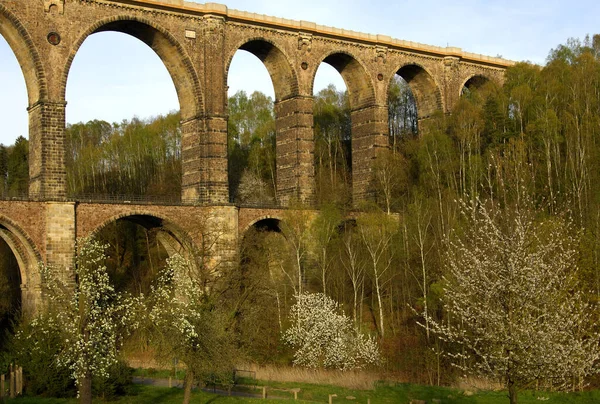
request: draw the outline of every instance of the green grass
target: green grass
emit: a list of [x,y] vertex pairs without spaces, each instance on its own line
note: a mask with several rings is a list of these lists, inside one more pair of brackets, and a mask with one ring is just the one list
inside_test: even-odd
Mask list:
[[150,368],[136,368],[133,372],[133,376],[148,378],[160,378],[167,379],[170,377],[176,377],[179,379],[183,379],[185,376],[185,370],[180,369],[175,372],[174,370],[170,370]]
[[[461,390],[439,387],[422,386],[411,384],[379,384],[375,390],[351,390],[333,386],[289,383],[269,383],[269,397],[279,396],[283,398],[275,400],[269,400],[269,403],[290,403],[293,394],[285,389],[300,388],[298,403],[320,402],[327,403],[329,394],[338,394],[333,403],[366,403],[369,398],[372,404],[408,404],[411,399],[426,400],[429,404],[434,399],[438,399],[444,404],[508,404],[507,392],[477,392],[471,396],[465,396]],[[600,403],[600,390],[581,393],[559,393],[521,392],[519,396],[519,404],[587,404]],[[165,388],[149,386],[135,386],[133,394],[119,399],[114,402],[120,404],[181,403],[183,398],[183,390],[176,388]],[[218,404],[241,403],[254,403],[260,400],[256,398],[234,397],[222,396],[195,390],[192,396],[192,403],[213,403]],[[77,404],[77,399],[38,398],[23,397],[6,402],[17,404]],[[93,402],[102,403],[103,401],[99,399]],[[549,398],[541,401],[537,398]],[[351,395],[354,400],[347,399]],[[261,389],[253,391],[259,393]]]
[[[183,399],[183,390],[176,388],[167,388],[148,386],[136,386],[134,395],[122,397],[112,402],[120,404],[150,404],[154,403],[175,404],[180,404]],[[211,403],[220,404],[228,404],[233,403],[238,404],[251,402],[255,402],[259,399],[252,399],[240,397],[230,397],[199,391],[193,391],[191,402],[197,404]],[[12,400],[7,400],[7,403],[16,404],[77,404],[78,400],[74,398],[70,399],[44,398],[38,397],[22,397]],[[274,400],[269,403],[289,403],[289,400]],[[100,399],[94,399],[94,403],[105,403]],[[297,402],[302,403],[302,401]]]

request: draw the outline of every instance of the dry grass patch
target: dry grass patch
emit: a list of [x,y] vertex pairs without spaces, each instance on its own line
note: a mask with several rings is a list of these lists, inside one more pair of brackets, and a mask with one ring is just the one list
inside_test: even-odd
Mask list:
[[256,372],[256,378],[259,380],[292,383],[304,383],[322,385],[330,385],[342,387],[355,390],[372,390],[375,386],[375,382],[382,379],[381,374],[369,371],[343,371],[320,369],[311,369],[281,366],[260,366],[253,364],[246,364],[242,368]]
[[458,379],[455,383],[455,387],[462,390],[479,391],[499,391],[505,389],[505,386],[501,383],[491,380],[483,378],[471,377],[463,377]]

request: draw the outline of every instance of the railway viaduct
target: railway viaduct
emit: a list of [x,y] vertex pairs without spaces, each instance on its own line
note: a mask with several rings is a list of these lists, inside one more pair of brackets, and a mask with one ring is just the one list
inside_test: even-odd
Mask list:
[[[353,196],[355,201],[367,198],[371,167],[379,152],[388,147],[387,93],[393,77],[398,74],[407,81],[416,100],[420,125],[438,111],[448,113],[457,102],[464,87],[478,86],[487,81],[502,83],[506,67],[513,63],[506,60],[468,53],[453,47],[441,48],[375,35],[322,26],[310,22],[289,20],[229,9],[224,5],[212,3],[200,4],[175,0],[0,0],[0,32],[14,52],[25,77],[29,106],[30,176],[29,197],[25,200],[0,202],[0,235],[16,256],[20,268],[23,303],[26,310],[34,309],[42,298],[38,262],[71,268],[76,238],[90,235],[107,224],[119,219],[133,220],[147,227],[162,230],[181,246],[201,244],[201,228],[221,229],[224,234],[218,248],[222,256],[234,259],[239,238],[247,228],[263,218],[280,217],[282,210],[292,199],[310,203],[314,195],[313,84],[317,69],[322,62],[330,64],[342,75],[349,93],[352,127]],[[90,35],[105,31],[117,31],[134,36],[152,48],[164,63],[174,83],[180,104],[182,139],[182,203],[174,205],[161,204],[99,203],[69,199],[67,195],[65,161],[65,95],[70,66],[80,47]],[[269,210],[239,207],[229,204],[227,161],[227,75],[233,55],[240,49],[250,52],[262,61],[270,74],[275,92],[277,186],[283,208]]]

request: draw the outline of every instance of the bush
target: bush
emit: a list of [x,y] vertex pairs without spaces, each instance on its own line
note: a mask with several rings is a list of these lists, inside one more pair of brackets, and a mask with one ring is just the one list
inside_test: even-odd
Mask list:
[[367,365],[379,364],[380,360],[380,355],[378,346],[374,339],[355,330],[350,319],[343,314],[339,314],[339,304],[322,293],[311,294],[305,293],[296,297],[297,301],[291,308],[290,317],[292,326],[284,332],[283,339],[295,349],[293,364],[312,368],[323,367],[344,370],[361,368]]
[[[9,348],[2,359],[2,363],[16,363],[22,366],[25,380],[25,394],[32,396],[59,397],[75,397],[77,392],[71,371],[68,367],[58,365],[56,359],[60,353],[62,340],[58,328],[48,317],[40,316],[29,323],[20,325],[10,343]],[[128,366],[124,362],[120,361],[108,369],[108,378],[97,377],[93,379],[94,395],[110,400],[122,395],[131,393],[133,369]]]
[[62,397],[74,397],[76,393],[75,385],[69,368],[57,366],[56,358],[60,351],[62,341],[59,330],[52,321],[44,317],[40,317],[26,324],[20,324],[10,345],[10,350],[7,356],[11,361],[22,366],[25,380],[25,394],[35,396]]
[[128,366],[123,361],[119,361],[108,369],[109,374],[108,378],[96,377],[94,378],[92,383],[93,389],[93,395],[111,401],[120,396],[129,395],[132,393],[133,379],[133,375],[134,369]]

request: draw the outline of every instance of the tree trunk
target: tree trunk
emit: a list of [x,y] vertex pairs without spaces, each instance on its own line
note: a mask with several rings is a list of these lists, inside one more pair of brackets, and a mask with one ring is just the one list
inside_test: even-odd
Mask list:
[[91,372],[88,371],[82,379],[80,379],[79,386],[79,392],[80,404],[92,404],[92,377]]
[[191,399],[191,394],[192,388],[194,381],[194,375],[191,369],[187,368],[186,373],[186,375],[184,383],[184,395],[183,404],[189,404]]
[[517,389],[513,380],[509,379],[508,381],[508,385],[509,395],[510,404],[517,404],[518,400],[516,399],[518,398],[517,393]]
[[380,321],[380,330],[381,336],[383,339],[384,335],[384,316],[382,302],[380,286],[379,281],[379,276],[376,271],[375,274],[375,280],[377,297],[378,301]]

